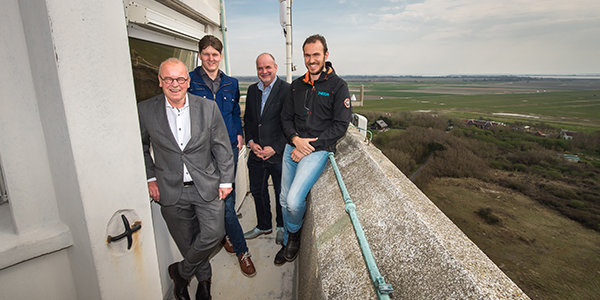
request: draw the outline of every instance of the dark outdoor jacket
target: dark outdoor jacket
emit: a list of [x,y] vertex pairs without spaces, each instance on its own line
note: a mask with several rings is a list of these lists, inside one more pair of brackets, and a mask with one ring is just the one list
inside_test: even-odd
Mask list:
[[190,86],[188,90],[191,94],[206,98],[211,100],[215,100],[220,110],[227,129],[232,148],[237,147],[237,135],[243,135],[239,103],[240,93],[237,79],[227,76],[219,69],[219,74],[221,77],[221,82],[219,88],[215,94],[212,93],[211,89],[207,86],[202,77],[200,71],[201,65],[193,71],[189,73],[190,77]]
[[330,62],[326,62],[326,67],[316,82],[312,82],[308,72],[302,77],[298,78],[292,82],[290,95],[284,104],[281,115],[282,127],[287,140],[291,145],[291,139],[295,136],[306,138],[318,137],[318,141],[310,142],[316,151],[325,150],[335,152],[337,141],[344,136],[351,118],[352,113],[350,97],[347,83],[336,75]]
[[[266,162],[275,163],[281,163],[286,140],[281,127],[281,121],[280,116],[283,104],[288,97],[290,90],[290,84],[278,78],[274,84],[270,93],[266,101],[262,116],[261,109],[262,92],[258,87],[258,82],[249,86],[247,94],[244,121],[244,128],[246,144],[251,140],[263,147],[270,146],[276,151],[276,154],[269,158]],[[249,159],[261,160],[251,150]]]

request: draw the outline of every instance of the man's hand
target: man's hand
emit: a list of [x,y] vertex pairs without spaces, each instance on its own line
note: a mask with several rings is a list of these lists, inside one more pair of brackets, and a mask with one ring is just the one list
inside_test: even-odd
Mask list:
[[291,155],[292,160],[297,163],[302,159],[305,155],[300,152],[297,148],[296,148],[292,150]]
[[265,146],[262,152],[262,158],[263,160],[267,160],[275,154],[277,152],[270,146]]
[[155,201],[158,202],[160,201],[160,193],[158,188],[157,181],[152,181],[148,182],[148,188],[150,197]]
[[243,146],[243,139],[242,135],[237,135],[238,146],[238,150],[241,151]]
[[252,141],[251,140],[248,144],[253,153],[258,157],[262,159],[264,159],[262,155],[263,150],[261,146],[259,144],[255,143]]
[[309,155],[311,153],[315,150],[313,146],[309,143],[318,140],[318,138],[301,138],[297,136],[296,136],[292,138],[292,142],[295,146],[298,151],[303,154],[303,156]]
[[232,192],[233,188],[219,188],[219,200],[223,200],[224,199]]

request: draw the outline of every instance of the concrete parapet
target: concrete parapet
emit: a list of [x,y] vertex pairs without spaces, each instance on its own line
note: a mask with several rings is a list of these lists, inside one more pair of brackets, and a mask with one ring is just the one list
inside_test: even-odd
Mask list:
[[[390,299],[530,299],[472,242],[402,173],[374,146],[366,144],[357,130],[350,128],[347,134],[339,143],[335,158],[364,230],[381,274],[394,290]],[[349,217],[345,211],[343,198],[332,168],[329,164],[309,195],[308,206],[302,231],[302,246],[298,261],[298,299],[378,299],[371,280]]]

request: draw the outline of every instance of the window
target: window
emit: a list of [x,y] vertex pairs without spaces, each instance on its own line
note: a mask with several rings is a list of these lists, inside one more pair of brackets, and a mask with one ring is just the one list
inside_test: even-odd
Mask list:
[[160,63],[169,58],[174,57],[182,61],[187,66],[188,71],[192,71],[197,65],[197,52],[192,51],[165,45],[146,41],[133,38],[129,38],[130,51],[134,81],[137,102],[148,99],[158,94],[162,93],[157,76]]

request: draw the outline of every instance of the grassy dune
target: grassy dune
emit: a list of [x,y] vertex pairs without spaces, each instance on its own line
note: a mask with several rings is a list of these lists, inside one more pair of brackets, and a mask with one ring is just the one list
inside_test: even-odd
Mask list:
[[[474,179],[460,179],[442,178],[429,185],[425,192],[432,201],[518,285],[533,299],[597,299],[600,293],[600,234],[564,217],[529,198],[498,186],[494,186]],[[483,217],[478,214],[483,208],[490,212]],[[489,222],[490,215],[498,219],[497,223]]]
[[[493,170],[486,181],[475,179],[473,175],[462,178],[437,177],[423,188],[424,193],[519,286],[533,299],[600,299],[600,232],[587,228],[534,199],[516,190],[500,186],[497,179],[504,178],[515,182],[535,184],[546,180],[533,173]],[[576,81],[572,80],[528,81],[466,81],[447,79],[419,81],[406,79],[395,82],[350,82],[351,93],[358,97],[360,85],[365,84],[365,96],[364,107],[354,106],[353,111],[371,116],[386,115],[391,118],[396,117],[403,111],[430,111],[429,118],[442,120],[444,114],[460,118],[490,119],[510,124],[543,124],[576,131],[595,132],[600,130],[600,80]],[[396,157],[388,157],[401,169],[414,170],[421,160],[410,156],[408,149],[389,150],[385,153]],[[384,148],[392,144],[415,146],[419,141],[407,141],[407,135],[401,140],[385,139],[400,131],[395,129],[377,137]],[[435,141],[451,145],[448,135],[444,133],[445,121],[439,126],[428,125],[429,132],[442,131]],[[522,116],[495,115],[494,113],[504,113],[517,114]],[[482,133],[479,140],[485,141],[486,134]],[[439,118],[432,118],[431,114],[439,114]],[[551,184],[562,185],[557,180]],[[499,148],[511,148],[505,145]],[[422,134],[420,140],[426,139]]]

